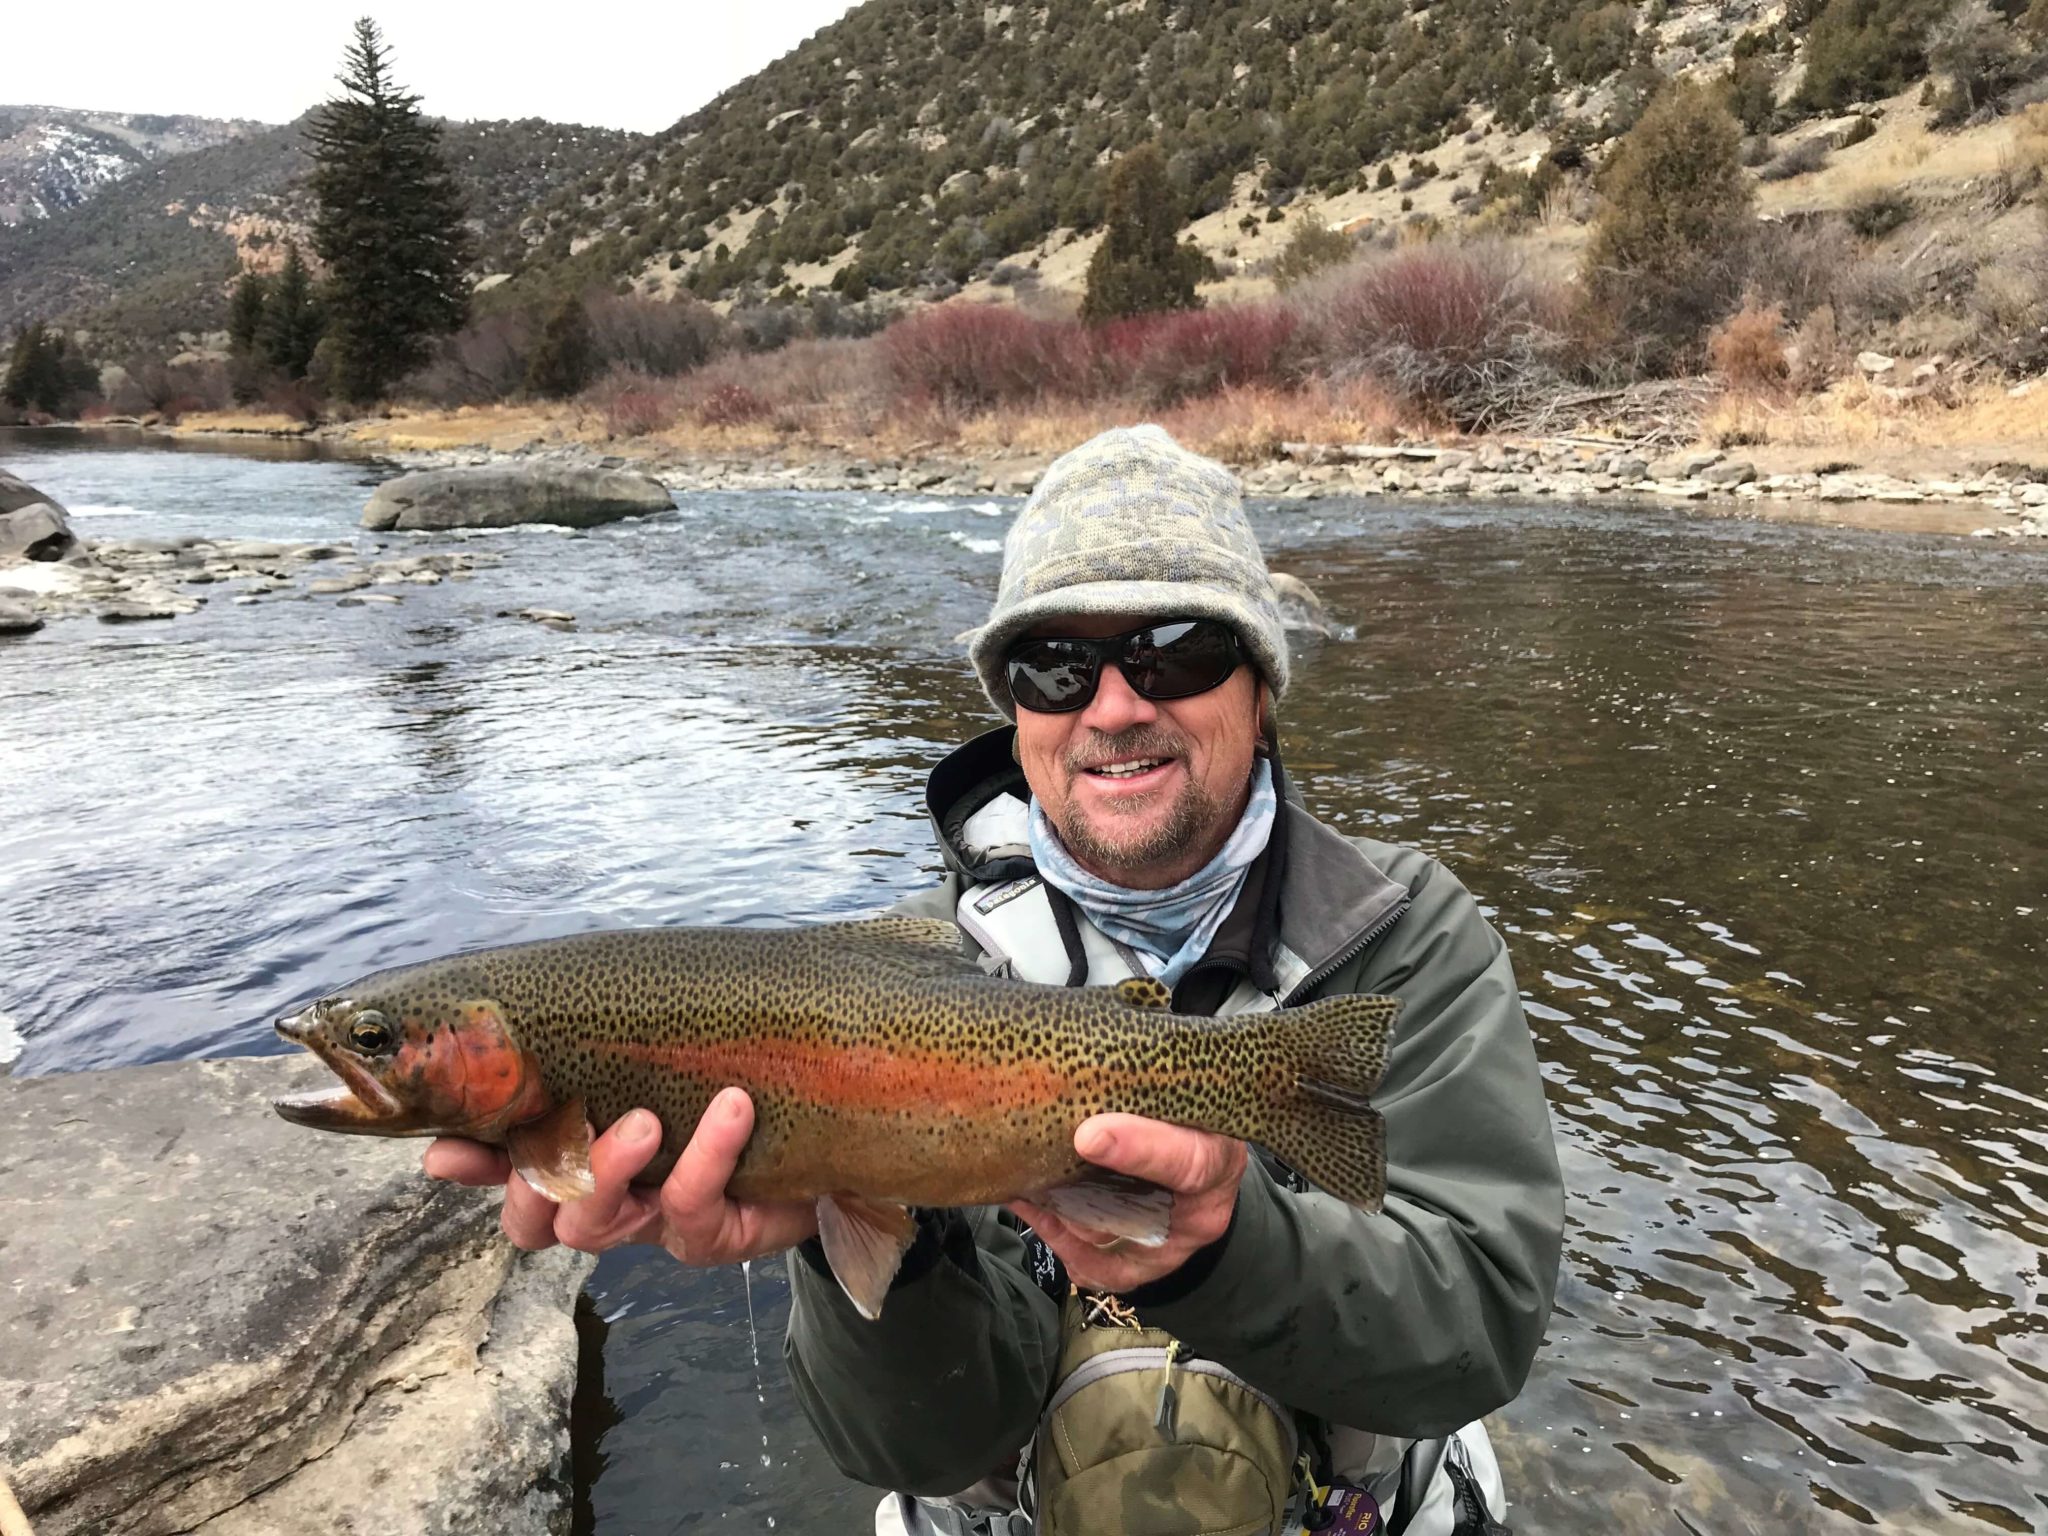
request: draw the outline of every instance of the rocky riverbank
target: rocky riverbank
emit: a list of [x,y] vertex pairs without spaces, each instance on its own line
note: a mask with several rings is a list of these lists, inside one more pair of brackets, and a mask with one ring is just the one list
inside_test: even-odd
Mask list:
[[[1592,503],[1683,506],[1698,512],[1909,531],[1990,536],[2048,536],[2048,463],[1970,463],[1953,454],[1905,468],[1884,469],[1806,455],[1781,463],[1765,452],[1648,449],[1581,439],[1483,440],[1468,445],[1283,443],[1273,457],[1236,468],[1249,496],[1308,501],[1335,496],[1514,501],[1563,499]],[[480,432],[464,443],[458,422],[437,423],[450,431],[423,433],[420,422],[401,419],[320,427],[311,435],[359,451],[374,449],[415,468],[533,463],[631,470],[654,476],[673,491],[875,491],[896,494],[1025,496],[1053,454],[963,456],[929,444],[873,457],[798,443],[759,452],[692,454],[648,440],[611,443],[586,441],[557,426],[508,434]]]
[[569,1530],[568,1407],[578,1364],[572,1305],[592,1261],[566,1250],[520,1255],[498,1233],[494,1197],[424,1179],[416,1142],[331,1137],[288,1124],[268,1107],[271,1097],[324,1085],[327,1070],[307,1057],[181,1063],[32,1079],[0,1078],[0,1234],[10,1283],[0,1287],[0,1462],[39,1536],[326,1536],[418,1536],[456,1530],[559,1536]]
[[405,554],[361,553],[353,545],[216,539],[182,536],[164,539],[88,540],[81,544],[81,560],[0,565],[0,607],[26,608],[31,620],[16,627],[34,628],[47,618],[92,617],[111,623],[169,619],[194,612],[215,598],[245,606],[276,598],[332,598],[338,606],[399,603],[405,587],[468,579],[474,569],[499,559],[489,552],[446,550]]

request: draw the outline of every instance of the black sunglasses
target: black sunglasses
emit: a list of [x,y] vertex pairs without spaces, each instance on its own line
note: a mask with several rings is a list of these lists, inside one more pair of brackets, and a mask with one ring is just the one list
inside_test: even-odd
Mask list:
[[1244,659],[1238,637],[1228,625],[1206,618],[1155,623],[1124,634],[1101,638],[1036,638],[1019,641],[1006,655],[1005,676],[1013,702],[1032,712],[1069,712],[1083,708],[1095,697],[1105,661],[1115,663],[1135,693],[1152,701],[1167,701],[1198,695],[1223,683]]

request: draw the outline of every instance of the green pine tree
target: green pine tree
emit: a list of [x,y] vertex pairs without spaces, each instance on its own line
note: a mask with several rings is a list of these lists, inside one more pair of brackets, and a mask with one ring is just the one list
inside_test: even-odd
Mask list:
[[288,242],[284,266],[268,296],[257,337],[265,361],[291,379],[304,378],[325,327],[324,316],[307,267],[296,242]]
[[1170,182],[1165,158],[1157,145],[1147,143],[1123,155],[1111,169],[1106,209],[1106,233],[1089,264],[1081,318],[1090,323],[1139,314],[1198,307],[1196,284],[1210,266],[1197,247],[1178,238],[1183,216],[1181,201]]
[[590,380],[594,364],[594,346],[587,310],[580,297],[572,295],[564,299],[550,315],[529,362],[525,383],[530,394],[561,399],[580,392]]
[[255,350],[258,334],[262,324],[268,289],[262,274],[251,269],[243,271],[232,293],[229,324],[230,353],[237,357],[247,356]]
[[344,94],[318,108],[306,132],[317,209],[314,246],[328,269],[327,294],[336,391],[351,402],[374,402],[427,359],[431,339],[460,328],[467,314],[470,245],[460,196],[441,152],[439,126],[420,114],[417,96],[398,87],[391,78],[390,54],[373,19],[358,19],[341,78]]
[[1752,187],[1739,162],[1741,129],[1715,92],[1696,82],[1679,80],[1658,95],[1603,165],[1598,182],[1605,201],[1584,259],[1584,285],[1595,315],[1604,317],[1620,331],[1618,337],[1652,366],[1665,367],[1684,361],[1697,348],[1706,327],[1731,307],[1740,289],[1754,224]]
[[0,380],[0,399],[17,408],[31,409],[54,416],[64,414],[80,395],[92,392],[97,386],[97,371],[86,357],[70,349],[64,336],[41,324],[32,324],[19,333],[13,346],[4,380]]

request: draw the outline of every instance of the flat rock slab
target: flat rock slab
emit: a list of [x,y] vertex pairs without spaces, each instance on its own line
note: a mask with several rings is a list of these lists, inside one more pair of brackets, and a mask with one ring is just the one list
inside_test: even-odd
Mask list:
[[268,1107],[271,1097],[325,1085],[327,1070],[307,1057],[172,1064],[56,1077],[0,1080],[0,1459],[39,1536],[329,1536],[429,1536],[471,1530],[554,1536],[568,1529],[568,1406],[577,1364],[571,1305],[591,1260],[565,1250],[520,1256],[497,1233],[497,1196],[428,1181],[418,1171],[418,1142],[335,1136],[287,1124]]
[[366,506],[360,524],[368,529],[409,531],[475,527],[499,527],[538,523],[578,528],[674,509],[672,493],[652,476],[619,470],[545,466],[498,466],[428,470],[397,477],[378,486]]

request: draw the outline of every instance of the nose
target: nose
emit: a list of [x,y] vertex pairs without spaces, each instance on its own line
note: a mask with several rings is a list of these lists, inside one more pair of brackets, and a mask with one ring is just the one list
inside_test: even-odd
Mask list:
[[317,1004],[310,1004],[298,1012],[281,1017],[275,1021],[275,1030],[279,1036],[295,1043],[305,1043],[313,1032],[316,1021]]
[[1094,697],[1081,713],[1080,725],[1109,735],[1155,721],[1160,713],[1158,706],[1133,690],[1119,667],[1105,664]]

